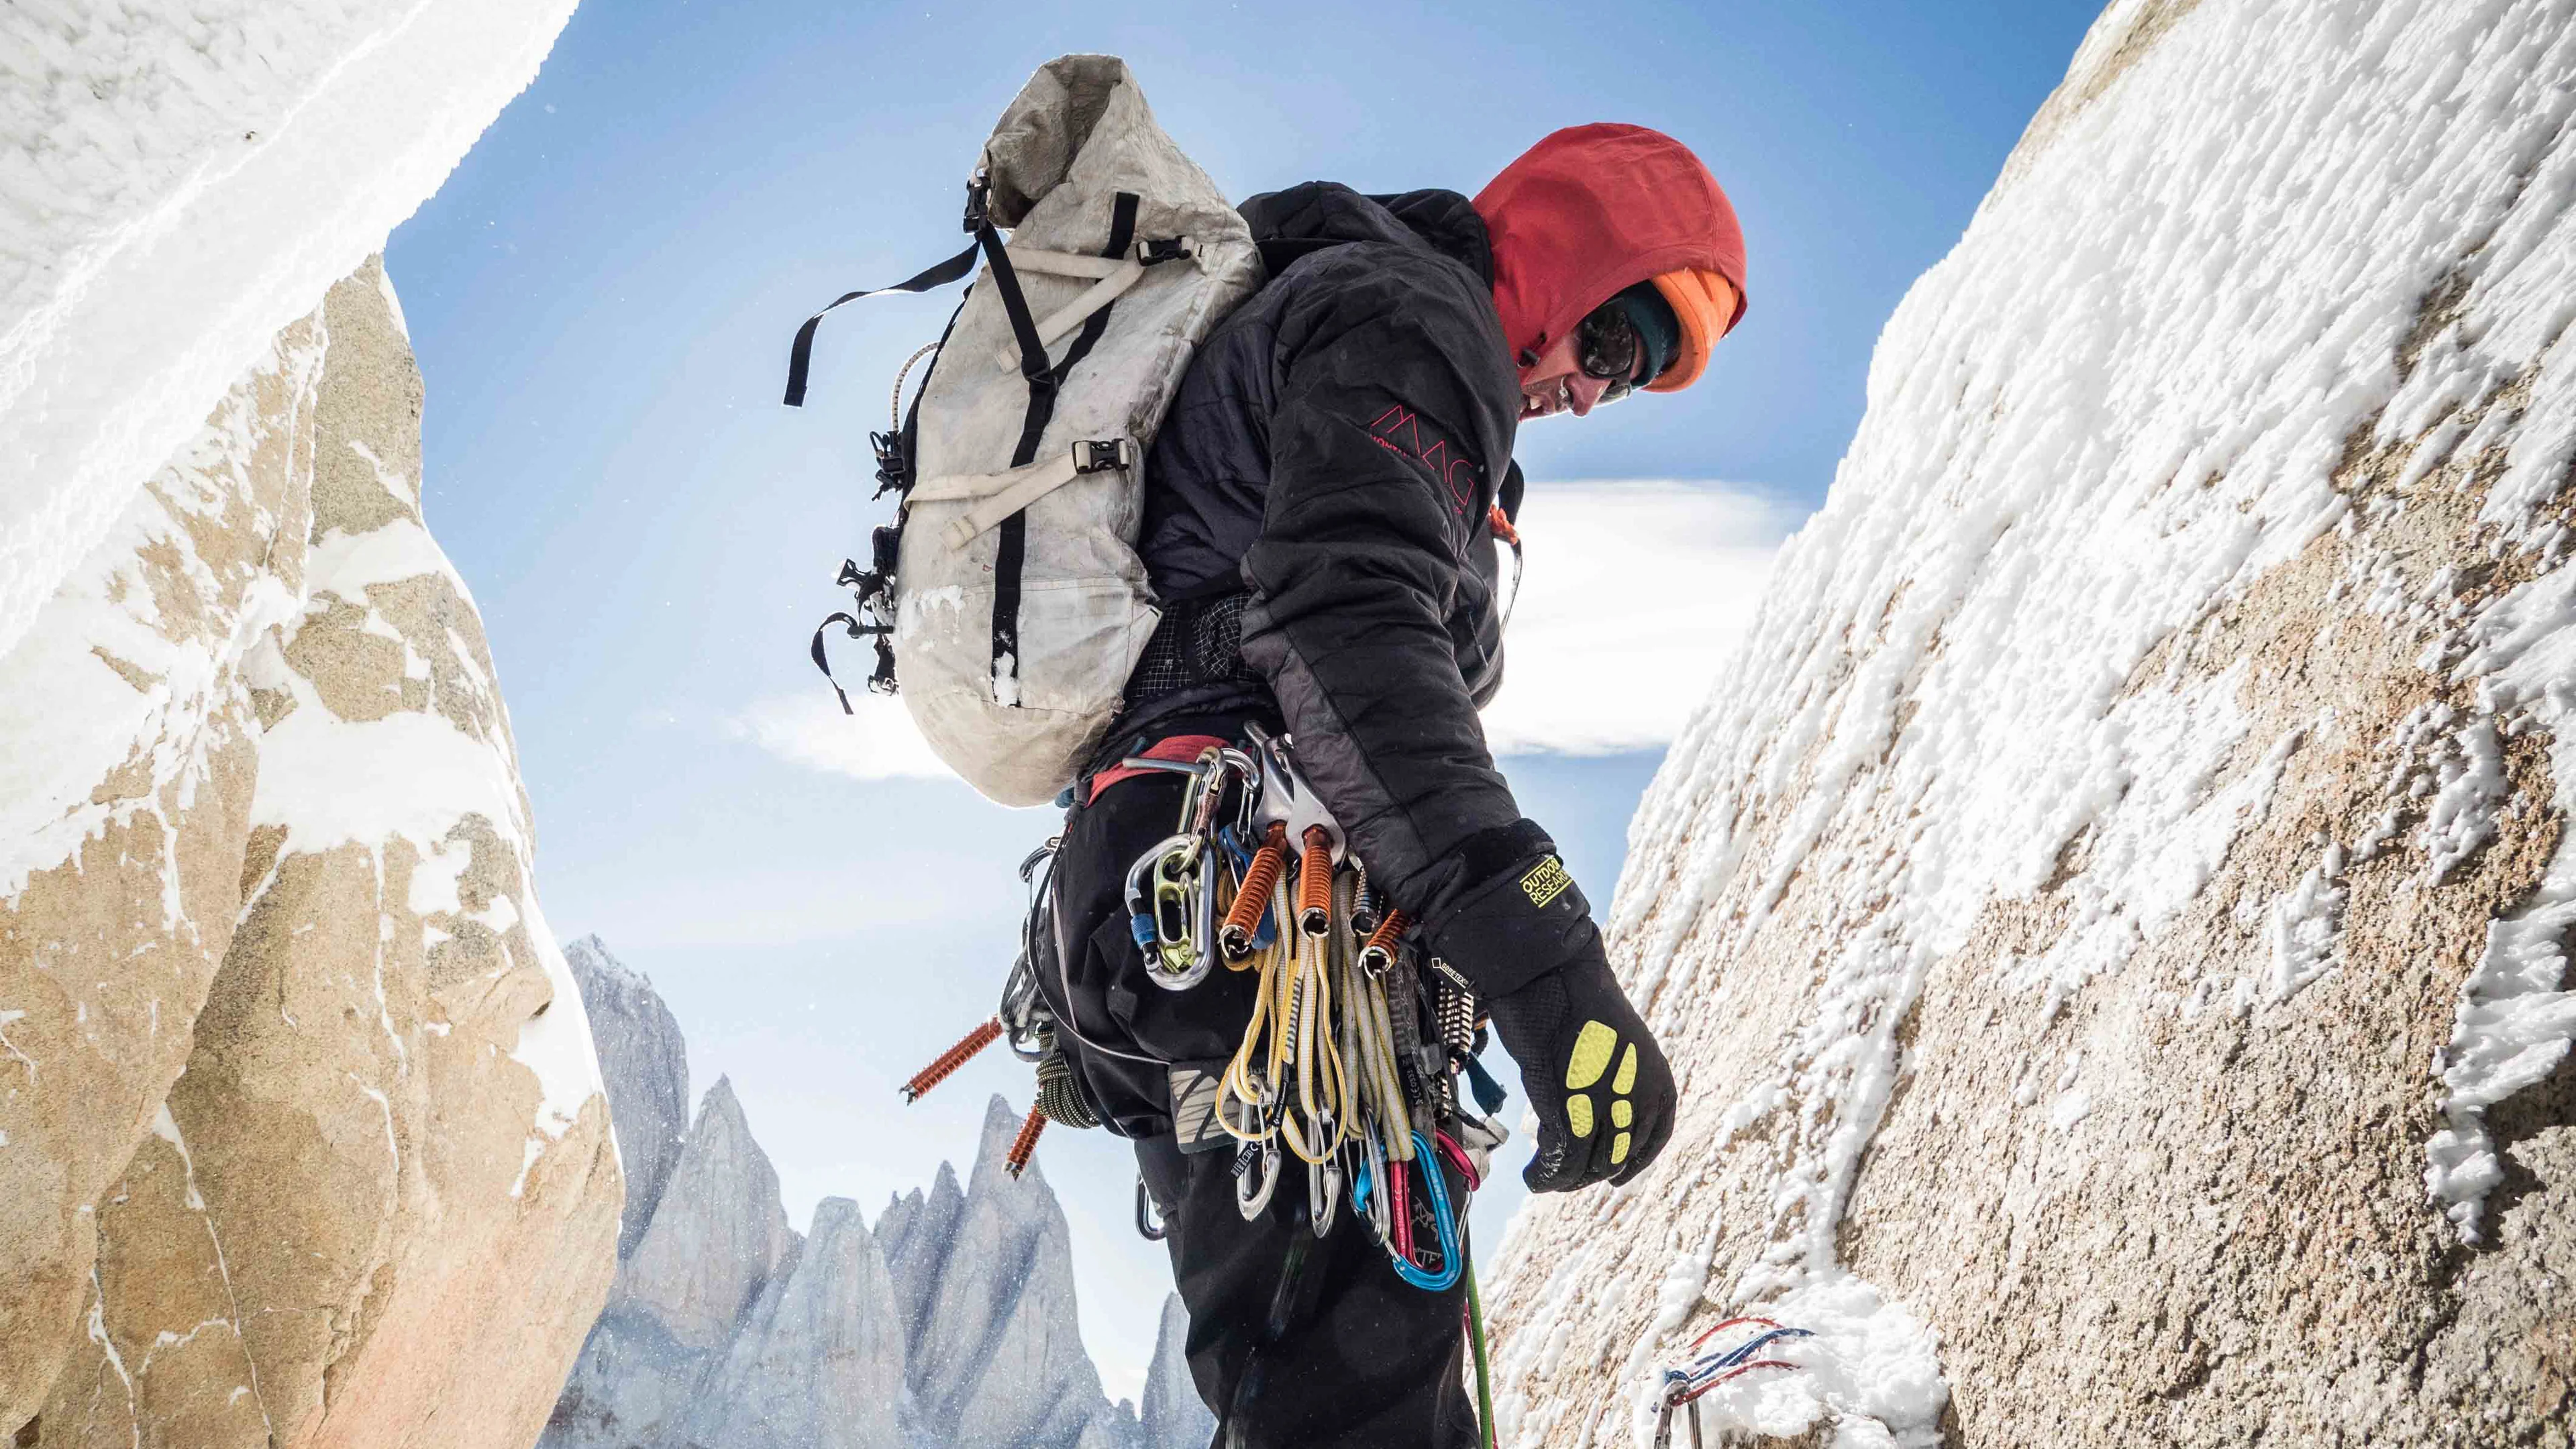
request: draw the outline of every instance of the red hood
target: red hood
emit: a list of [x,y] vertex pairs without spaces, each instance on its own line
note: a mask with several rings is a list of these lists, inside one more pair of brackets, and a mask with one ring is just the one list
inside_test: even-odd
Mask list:
[[1678,141],[1643,126],[1599,123],[1555,131],[1510,165],[1473,200],[1491,235],[1495,301],[1515,361],[1540,351],[1573,327],[1589,311],[1628,286],[1678,269],[1703,267],[1723,275],[1737,292],[1736,319],[1743,315],[1745,260],[1742,236],[1731,203],[1704,165]]

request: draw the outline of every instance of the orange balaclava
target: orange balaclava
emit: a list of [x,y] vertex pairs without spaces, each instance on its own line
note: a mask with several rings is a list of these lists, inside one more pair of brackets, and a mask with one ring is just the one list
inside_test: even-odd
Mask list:
[[1651,279],[1680,319],[1682,339],[1674,360],[1648,390],[1677,391],[1698,379],[1716,342],[1745,311],[1743,238],[1731,203],[1705,166],[1682,144],[1648,127],[1599,122],[1553,132],[1508,166],[1473,199],[1491,239],[1496,306],[1516,365],[1526,366],[1595,308],[1629,286]]

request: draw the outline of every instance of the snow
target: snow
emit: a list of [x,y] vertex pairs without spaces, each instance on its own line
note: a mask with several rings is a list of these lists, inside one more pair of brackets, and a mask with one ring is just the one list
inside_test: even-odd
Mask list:
[[[1707,1295],[1713,1308],[1818,1304],[1816,1352],[1846,1367],[1742,1388],[1749,1407],[1798,1395],[1925,1445],[1939,1378],[1929,1337],[1838,1262],[1835,1232],[1903,1064],[1897,1036],[1933,961],[1963,948],[1988,905],[2063,889],[2075,921],[2006,984],[2052,1017],[2174,927],[2272,801],[2291,759],[2337,725],[2262,726],[2241,674],[2195,675],[2189,641],[2259,577],[2334,529],[2367,553],[2370,522],[2332,482],[2352,437],[2464,450],[2500,442],[2510,457],[2482,505],[2499,547],[2554,563],[2564,536],[2546,514],[2576,452],[2576,242],[2576,146],[2561,143],[2576,96],[2576,4],[2568,0],[2313,0],[2297,9],[2207,0],[2031,151],[1891,318],[1872,363],[1867,414],[1821,511],[1780,551],[1759,614],[1642,804],[1612,923],[1629,984],[1658,1029],[1684,1038],[1724,995],[1726,966],[1795,888],[1815,942],[1814,985],[1772,1060],[1730,1061],[1721,1124],[1761,1144],[1715,1160],[1770,1184],[1754,1260]],[[2576,803],[2576,570],[2556,569],[2461,620],[2443,590],[2384,601],[2480,707],[2449,733],[2421,843],[2447,873],[2493,834],[2503,737],[2534,729],[2548,739],[2557,810]],[[2437,1070],[2448,1122],[2428,1151],[2428,1187],[2465,1231],[2495,1170],[2478,1116],[2555,1065],[2576,1026],[2559,940],[2576,921],[2576,832],[2568,833],[2536,898],[2495,928]],[[2341,861],[2323,840],[2312,872],[2275,909],[2271,999],[2284,1000],[2332,968]],[[1531,1334],[1591,1291],[1555,1275],[1608,1250],[1597,1233],[1545,1265]],[[1505,1369],[1531,1443],[1566,1411],[1511,1379],[1563,1368],[1534,1348]],[[2061,1131],[2086,1134],[2089,1097],[2062,1092],[2045,1108]],[[1655,1391],[1648,1374],[1623,1381],[1632,1423]],[[2419,304],[2449,286],[2460,302],[2418,328]],[[2132,7],[2115,7],[2089,44],[2110,45]],[[2511,383],[2529,402],[2468,416]],[[2021,1100],[2037,1111],[2046,1066],[2032,1064]]]
[[354,269],[437,186],[504,104],[528,83],[572,9],[572,0],[189,0],[90,6],[73,0],[24,0],[0,10],[0,444],[0,654],[13,648],[56,588],[88,558],[152,472],[204,424],[208,409],[331,284]]
[[[0,901],[18,895],[32,872],[56,866],[102,829],[160,808],[162,793],[175,787],[183,804],[207,767],[208,719],[230,695],[226,666],[271,626],[292,619],[301,602],[271,579],[254,580],[220,640],[198,635],[206,620],[181,621],[168,637],[146,554],[174,559],[192,587],[219,599],[224,583],[196,553],[195,529],[216,528],[256,447],[257,416],[247,383],[228,396],[185,455],[145,477],[105,537],[45,602],[37,625],[14,649],[0,649],[0,755]],[[317,339],[272,346],[256,371],[302,394],[318,375],[323,350]],[[94,786],[133,755],[143,742],[151,789],[108,800],[93,799]],[[177,911],[174,879],[164,909]]]
[[[442,712],[397,711],[375,720],[343,720],[327,707],[311,682],[273,658],[266,676],[290,691],[297,705],[266,732],[251,812],[253,826],[284,826],[293,850],[316,853],[346,842],[374,849],[395,838],[407,840],[420,856],[408,898],[413,908],[458,908],[458,881],[471,858],[472,840],[457,834],[470,816],[486,821],[525,871],[533,872],[534,835],[506,731],[468,733]],[[546,1140],[559,1139],[591,1097],[604,1091],[578,986],[531,892],[496,897],[481,918],[501,933],[520,923],[553,989],[553,1004],[522,1026],[512,1057],[537,1075],[543,1096],[532,1130]],[[366,606],[369,589],[425,576],[445,579],[466,597],[444,552],[416,520],[403,516],[361,535],[333,532],[312,548],[306,566],[307,591]],[[472,664],[472,652],[452,645],[460,662]],[[540,1148],[531,1138],[529,1163]]]
[[2276,1004],[2285,1001],[2332,970],[2347,893],[2341,882],[2347,859],[2341,846],[2329,843],[2322,859],[2274,903],[2269,914],[2270,973],[2268,998]]
[[[1949,1395],[1937,1362],[1937,1336],[1902,1308],[1882,1302],[1875,1289],[1846,1271],[1823,1272],[1764,1310],[1765,1316],[1812,1331],[1812,1338],[1780,1341],[1761,1350],[1761,1356],[1798,1364],[1798,1371],[1759,1370],[1713,1389],[1699,1401],[1702,1426],[1713,1437],[1730,1427],[1778,1437],[1794,1436],[1829,1418],[1835,1423],[1835,1448],[1938,1442],[1938,1422]],[[1650,1440],[1653,1417],[1649,1410],[1642,1426]]]

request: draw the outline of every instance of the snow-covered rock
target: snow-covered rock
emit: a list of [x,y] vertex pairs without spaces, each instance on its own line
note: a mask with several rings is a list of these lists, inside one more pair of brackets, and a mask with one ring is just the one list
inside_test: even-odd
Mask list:
[[536,904],[529,813],[490,657],[472,601],[421,522],[418,376],[383,274],[371,261],[273,345],[47,596],[0,665],[0,1359],[0,1423],[20,1444],[163,1443],[214,1446],[519,1446],[535,1431],[612,1273],[619,1174],[581,1000]]
[[1139,1413],[1143,1449],[1207,1449],[1217,1429],[1215,1417],[1198,1395],[1185,1354],[1189,1319],[1177,1292],[1167,1299],[1143,1390]]
[[573,8],[572,0],[134,0],[114,4],[21,0],[0,10],[0,212],[0,653],[14,648],[54,589],[97,547],[155,469],[199,431],[209,409],[337,279],[352,273],[440,183],[508,100],[528,84]]
[[[828,1197],[817,1207],[810,1239],[789,1230],[774,1173],[727,1082],[720,1079],[706,1098],[539,1443],[554,1449],[1142,1449],[1142,1432],[1129,1406],[1108,1404],[1078,1333],[1067,1222],[1038,1168],[1013,1181],[1003,1163],[1021,1120],[999,1096],[991,1100],[969,1189],[942,1163],[932,1187],[893,1197],[871,1233],[852,1202]],[[586,980],[605,986],[592,1016],[613,1108],[621,1112],[637,1085],[621,1086],[620,1062],[634,1058],[641,1022],[661,1061],[685,1065],[685,1045],[658,994],[591,937],[567,949]]]
[[1783,551],[1758,621],[1643,801],[1613,916],[1614,958],[1682,1073],[1685,1110],[1668,1154],[1629,1188],[1533,1201],[1490,1274],[1507,1443],[1576,1446],[1650,1435],[1658,1369],[1722,1314],[1751,1308],[1819,1332],[1703,1401],[1714,1425],[1902,1444],[2563,1443],[2576,1388],[2565,1288],[2576,1268],[2576,1007],[2564,961],[2576,905],[2576,569],[2568,566],[2576,412],[2576,4],[2566,0],[2119,0],[2100,20],[1957,247],[1910,291],[1879,342],[1865,416],[1823,509]]
[[685,1040],[666,1004],[645,978],[623,966],[595,934],[564,945],[565,958],[580,989],[590,1023],[626,1179],[626,1194],[619,1241],[620,1259],[632,1254],[677,1160],[687,1132],[690,1094]]

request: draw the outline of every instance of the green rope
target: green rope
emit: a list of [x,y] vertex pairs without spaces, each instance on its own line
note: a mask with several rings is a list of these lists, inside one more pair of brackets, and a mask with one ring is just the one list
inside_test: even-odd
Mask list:
[[1466,1263],[1467,1305],[1476,1373],[1480,1423],[1479,1441],[1487,1449],[1497,1449],[1485,1329],[1475,1271],[1471,1259]]

